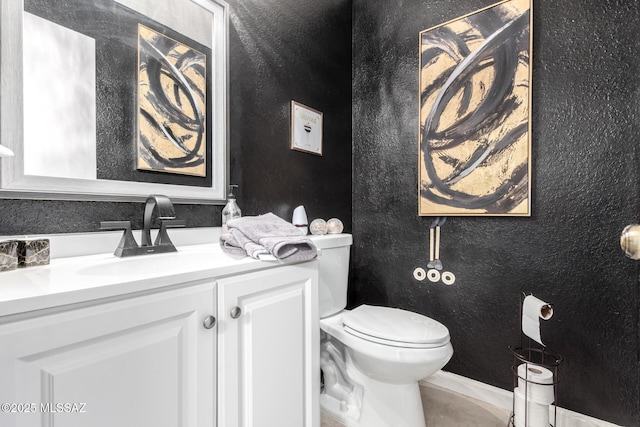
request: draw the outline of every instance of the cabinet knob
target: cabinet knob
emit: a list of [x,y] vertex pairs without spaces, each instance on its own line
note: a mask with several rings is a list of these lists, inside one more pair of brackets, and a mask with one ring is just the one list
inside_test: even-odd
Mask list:
[[237,306],[234,306],[230,311],[230,316],[234,319],[235,319],[239,318],[242,312],[241,308]]
[[216,319],[214,316],[210,315],[204,318],[203,325],[206,329],[210,329],[214,327],[216,323]]

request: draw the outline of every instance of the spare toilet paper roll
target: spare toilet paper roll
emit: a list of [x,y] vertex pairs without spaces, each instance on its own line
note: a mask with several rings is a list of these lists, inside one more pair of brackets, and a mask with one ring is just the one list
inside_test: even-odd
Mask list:
[[542,345],[544,345],[541,339],[540,332],[540,319],[547,320],[553,316],[553,309],[551,305],[531,295],[525,297],[522,312],[522,331],[524,334]]
[[549,427],[549,423],[550,419],[549,414],[549,405],[545,405],[525,400],[525,392],[518,387],[517,386],[514,390],[514,398],[515,402],[514,409],[514,423],[516,427]]
[[548,405],[555,401],[553,383],[554,381],[553,372],[550,370],[541,366],[523,363],[519,365],[517,370],[518,374],[518,387],[523,393],[526,392],[526,398],[531,402]]

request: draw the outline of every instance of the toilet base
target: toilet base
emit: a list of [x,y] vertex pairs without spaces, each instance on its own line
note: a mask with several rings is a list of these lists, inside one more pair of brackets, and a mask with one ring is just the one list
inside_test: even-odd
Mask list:
[[345,403],[341,404],[338,400],[323,393],[320,397],[321,409],[348,427],[426,427],[420,391],[418,383],[404,384],[392,384],[376,381],[362,374],[352,362],[350,355],[347,355],[347,371],[351,380],[363,387],[362,404],[358,411]]

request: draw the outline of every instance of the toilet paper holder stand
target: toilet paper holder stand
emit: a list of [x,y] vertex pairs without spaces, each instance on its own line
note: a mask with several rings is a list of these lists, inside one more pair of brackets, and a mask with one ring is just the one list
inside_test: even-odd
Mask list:
[[[510,427],[530,427],[528,414],[529,404],[524,404],[524,414],[525,418],[524,423],[520,422],[517,423],[515,418],[516,406],[516,396],[515,389],[520,384],[525,384],[524,395],[525,402],[529,402],[529,392],[530,386],[553,386],[553,420],[550,419],[549,426],[557,427],[557,398],[558,368],[562,361],[562,357],[557,353],[550,350],[545,346],[540,345],[522,333],[522,316],[523,304],[526,294],[522,293],[520,299],[520,314],[519,319],[520,325],[520,341],[518,346],[508,346],[513,356],[513,366],[512,364],[514,393],[512,411],[507,426]],[[552,375],[552,383],[540,383],[525,375],[525,377],[520,376],[518,372],[518,367],[524,363],[528,373],[530,365],[532,369],[541,368],[551,371]]]

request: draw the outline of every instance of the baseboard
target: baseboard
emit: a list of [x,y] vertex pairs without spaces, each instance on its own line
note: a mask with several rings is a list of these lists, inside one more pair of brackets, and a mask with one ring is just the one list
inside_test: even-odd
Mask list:
[[[432,384],[465,396],[511,411],[512,407],[513,392],[496,387],[462,376],[444,371],[438,371],[433,375],[421,381],[421,383],[425,383]],[[557,427],[619,427],[621,426],[559,407],[557,409]]]

